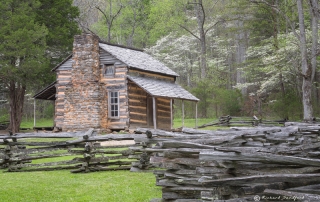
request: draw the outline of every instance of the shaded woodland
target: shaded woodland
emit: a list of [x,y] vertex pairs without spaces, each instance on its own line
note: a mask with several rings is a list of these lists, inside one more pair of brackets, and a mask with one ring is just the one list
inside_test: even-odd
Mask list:
[[[73,35],[81,32],[92,32],[105,41],[132,47],[142,48],[179,74],[177,82],[191,92],[201,100],[198,105],[200,117],[217,117],[225,115],[242,116],[274,117],[292,120],[310,120],[314,117],[319,117],[319,106],[320,98],[319,85],[320,75],[317,63],[319,52],[318,40],[319,9],[317,0],[216,0],[212,1],[202,0],[75,0],[43,0],[39,1],[29,0],[11,0],[0,4],[2,16],[0,20],[1,29],[0,40],[2,44],[10,38],[10,45],[0,45],[0,52],[11,50],[10,55],[1,55],[0,72],[0,118],[9,119],[9,105],[19,111],[18,116],[31,117],[33,112],[32,101],[25,98],[25,94],[32,94],[54,79],[49,70],[60,62],[62,58],[71,52]],[[16,13],[16,18],[27,15],[27,21],[34,24],[27,27],[31,30],[43,30],[29,35],[28,43],[18,43],[24,34],[19,35],[19,30],[10,30],[6,25],[9,8],[19,8],[19,2],[29,3],[24,10]],[[194,105],[188,103],[185,107],[186,117],[193,117]],[[46,104],[38,114],[48,113],[40,116],[50,117],[50,106]],[[13,89],[19,89],[24,94],[15,94],[20,98],[20,102],[13,102]],[[181,102],[175,102],[175,117],[181,116]],[[36,43],[41,49],[29,49],[34,51],[22,52]],[[24,110],[21,105],[14,107],[12,103],[26,102]],[[17,76],[16,67],[27,69]],[[12,19],[21,29],[24,25]],[[22,118],[17,118],[15,122],[20,124]]]

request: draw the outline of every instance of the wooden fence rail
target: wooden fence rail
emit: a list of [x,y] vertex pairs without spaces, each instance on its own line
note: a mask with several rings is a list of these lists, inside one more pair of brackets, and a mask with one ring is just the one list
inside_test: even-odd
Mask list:
[[289,201],[295,197],[304,197],[304,201],[320,201],[320,124],[305,124],[287,122],[285,127],[271,127],[237,128],[221,131],[213,131],[186,129],[179,133],[156,130],[145,131],[152,137],[144,140],[156,144],[150,148],[143,148],[138,151],[149,153],[150,159],[150,164],[165,169],[154,171],[157,180],[156,184],[162,187],[162,198],[151,201],[172,201],[181,202],[214,201],[218,202],[223,201],[229,202],[236,201],[254,201],[258,199],[265,202],[264,197],[279,197],[281,201]]
[[236,126],[257,126],[276,125],[282,125],[288,120],[267,120],[259,119],[255,116],[251,117],[235,117],[231,116],[227,115],[229,116],[222,116],[216,121],[212,121],[208,123],[207,123],[197,127],[200,128],[204,128],[210,126],[225,126],[229,127]]
[[[9,172],[34,171],[47,170],[70,169],[72,173],[96,171],[119,170],[128,170],[131,168],[132,164],[138,166],[141,164],[139,163],[141,152],[135,152],[129,149],[127,145],[121,146],[102,146],[101,143],[108,141],[134,140],[134,137],[141,138],[145,137],[147,135],[139,134],[118,134],[96,135],[92,128],[87,131],[71,133],[22,133],[0,136],[0,166],[7,169]],[[36,163],[37,159],[46,159],[50,162],[44,162]],[[69,160],[65,160],[66,156]],[[60,157],[63,157],[62,161]]]

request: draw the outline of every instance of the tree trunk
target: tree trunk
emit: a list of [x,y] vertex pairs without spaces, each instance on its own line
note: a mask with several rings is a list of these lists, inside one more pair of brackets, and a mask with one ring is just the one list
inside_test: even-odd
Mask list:
[[205,17],[205,12],[203,7],[202,0],[195,0],[196,8],[196,13],[198,25],[198,28],[200,36],[200,56],[201,74],[201,79],[205,78],[206,76],[207,63],[206,62],[206,40],[204,27]]
[[20,126],[22,120],[23,106],[26,87],[25,85],[22,85],[13,81],[10,82],[9,91],[9,96],[10,116],[10,123],[8,129],[8,130],[13,132],[14,133],[19,132]]
[[312,36],[311,58],[312,76],[311,81],[315,83],[315,86],[313,87],[313,91],[312,91],[316,106],[319,106],[318,91],[318,87],[316,75],[317,63],[318,40],[318,23],[319,19],[317,18],[319,17],[318,10],[319,12],[318,1],[316,0],[309,0],[309,9],[311,18]]
[[318,8],[318,1],[316,0],[310,0],[309,6],[310,6],[311,23],[312,29],[312,48],[311,59],[312,73],[311,78],[312,76],[312,82],[314,79],[315,73],[317,65],[317,60],[316,55],[317,57],[318,35]]
[[312,67],[308,66],[307,55],[306,36],[305,32],[304,17],[303,9],[302,0],[297,0],[297,4],[299,20],[300,40],[301,63],[301,67],[303,79],[302,88],[302,100],[303,104],[304,120],[309,121],[313,120],[312,119],[313,114],[313,110],[311,101],[312,95],[311,96],[312,86]]

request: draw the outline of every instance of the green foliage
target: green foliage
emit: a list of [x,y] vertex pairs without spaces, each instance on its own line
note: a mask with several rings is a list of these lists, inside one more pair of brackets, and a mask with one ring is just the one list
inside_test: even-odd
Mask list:
[[[178,24],[182,23],[184,18],[185,18],[184,11],[185,0],[174,1],[168,0],[153,1],[147,0],[125,0],[120,2],[115,0],[109,0],[104,10],[105,14],[109,17],[117,12],[122,5],[121,12],[114,20],[111,31],[111,42],[135,47],[142,48],[155,44],[158,39],[179,28]],[[108,26],[104,15],[100,13],[99,21],[91,26],[91,29],[103,39],[106,40],[108,35]]]
[[71,0],[39,0],[40,4],[40,8],[36,10],[36,17],[35,21],[40,24],[45,26],[48,30],[48,34],[46,37],[46,42],[48,46],[49,57],[51,61],[51,65],[54,66],[58,63],[64,58],[71,53],[74,35],[79,34],[80,32],[77,22],[77,18],[79,17],[79,8],[72,5],[73,1]]
[[239,90],[233,90],[223,89],[219,89],[217,92],[216,98],[215,101],[219,106],[220,110],[220,115],[228,115],[235,116],[240,115],[242,103],[242,96]]
[[10,0],[0,3],[0,54],[0,81],[6,85],[10,82],[18,82],[24,85],[30,84],[39,79],[39,74],[43,68],[47,65],[46,60],[44,56],[46,47],[46,42],[45,38],[48,33],[47,28],[43,25],[40,24],[35,21],[35,12],[40,6],[40,2],[33,0],[27,0],[23,1],[13,0]]
[[273,95],[274,100],[271,100],[269,105],[275,115],[283,119],[286,118],[289,120],[293,121],[300,120],[303,118],[302,109],[303,108],[300,97],[292,91],[290,91],[285,96],[281,96],[283,95],[279,93]]

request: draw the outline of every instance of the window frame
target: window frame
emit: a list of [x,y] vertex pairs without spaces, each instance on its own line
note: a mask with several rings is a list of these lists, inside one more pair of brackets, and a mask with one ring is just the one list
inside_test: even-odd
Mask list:
[[[120,108],[119,91],[108,91],[108,118],[113,119],[119,119],[120,117]],[[117,99],[117,103],[112,103],[112,98],[116,98]],[[112,116],[112,112],[117,112],[117,116]],[[117,106],[117,109],[112,109],[112,106]],[[114,93],[118,93],[117,94],[116,96],[111,95]]]
[[[112,79],[115,75],[115,67],[116,66],[112,65],[103,64],[103,75],[106,77],[112,77]],[[108,74],[107,75],[107,70],[110,68],[112,68],[113,71],[111,75],[110,73]]]

